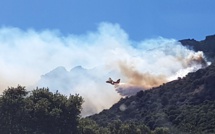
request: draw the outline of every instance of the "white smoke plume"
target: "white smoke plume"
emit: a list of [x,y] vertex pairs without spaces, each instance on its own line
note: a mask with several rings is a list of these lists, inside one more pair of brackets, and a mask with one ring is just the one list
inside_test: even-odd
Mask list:
[[[128,34],[117,24],[105,23],[101,23],[98,27],[97,31],[86,33],[82,35],[77,35],[71,34],[66,36],[55,30],[36,31],[32,29],[26,30],[10,27],[4,27],[0,28],[0,86],[1,92],[9,86],[16,86],[19,84],[29,87],[43,86],[48,87],[53,91],[59,90],[59,92],[67,95],[71,94],[78,93],[84,97],[85,101],[84,106],[83,115],[89,115],[100,111],[105,108],[109,108],[111,105],[119,100],[121,96],[127,96],[134,95],[137,91],[149,89],[174,79],[185,76],[188,72],[196,70],[207,65],[207,63],[202,52],[195,52],[184,47],[177,41],[173,39],[167,39],[160,37],[154,39],[144,40],[140,42],[136,42],[129,39]],[[115,79],[120,78],[125,84],[119,84],[114,91],[112,86],[105,83],[109,76]],[[56,71],[57,75],[49,75],[49,77],[45,77],[47,73],[59,66],[67,68],[60,71]],[[81,73],[73,70],[67,71],[77,66],[81,66],[84,68]]]

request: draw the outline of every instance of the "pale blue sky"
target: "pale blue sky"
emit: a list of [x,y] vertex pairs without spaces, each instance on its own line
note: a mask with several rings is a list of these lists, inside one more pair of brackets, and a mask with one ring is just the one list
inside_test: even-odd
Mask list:
[[99,23],[102,22],[118,23],[129,35],[130,39],[137,41],[149,38],[160,36],[167,38],[183,39],[186,38],[194,38],[198,40],[204,39],[206,35],[215,34],[215,0],[0,0],[0,26],[9,26],[16,27],[26,30],[24,29],[32,28],[36,30],[53,29],[58,29],[64,34],[83,34],[89,31],[95,31]]

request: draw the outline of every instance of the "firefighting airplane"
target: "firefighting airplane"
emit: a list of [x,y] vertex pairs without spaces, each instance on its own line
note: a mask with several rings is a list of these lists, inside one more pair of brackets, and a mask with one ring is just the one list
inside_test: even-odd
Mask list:
[[120,83],[120,79],[116,80],[118,81],[113,81],[110,77],[108,81],[105,82],[108,83],[109,83],[113,85],[118,84]]

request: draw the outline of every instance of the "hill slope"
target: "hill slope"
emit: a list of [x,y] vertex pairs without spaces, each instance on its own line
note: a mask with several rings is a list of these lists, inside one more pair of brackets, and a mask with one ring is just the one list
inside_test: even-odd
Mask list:
[[129,121],[142,122],[148,126],[152,129],[154,129],[157,127],[163,127],[174,128],[174,131],[192,132],[193,133],[199,132],[214,133],[215,131],[215,69],[215,65],[214,63],[205,69],[201,69],[194,73],[190,73],[185,77],[168,83],[156,88],[150,90],[138,92],[136,96],[133,96],[129,98],[122,99],[108,110],[103,110],[101,113],[88,117],[94,120],[99,124],[103,126],[109,122],[113,120]]
[[209,35],[211,36],[206,36],[205,40],[199,41],[197,41],[193,39],[188,39],[180,40],[181,43],[185,46],[187,46],[195,50],[196,51],[203,51],[207,58],[212,61],[215,61],[215,35]]

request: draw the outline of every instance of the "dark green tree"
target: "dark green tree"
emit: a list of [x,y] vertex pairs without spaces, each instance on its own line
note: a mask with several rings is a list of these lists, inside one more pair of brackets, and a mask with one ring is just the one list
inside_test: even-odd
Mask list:
[[15,88],[11,87],[4,91],[2,96],[0,98],[0,132],[3,133],[13,134],[18,133],[26,133],[27,129],[26,127],[27,119],[27,112],[25,108],[25,98],[28,93],[25,88],[26,87],[18,86]]
[[0,98],[0,132],[7,134],[18,134],[16,133],[25,134],[32,134],[30,133],[37,134],[70,134],[77,133],[79,129],[77,129],[80,117],[81,110],[81,106],[83,102],[83,98],[78,95],[78,94],[67,97],[57,92],[55,93],[50,92],[48,88],[38,88],[28,93],[24,87],[19,86],[16,88],[9,88],[3,92],[3,94]]

